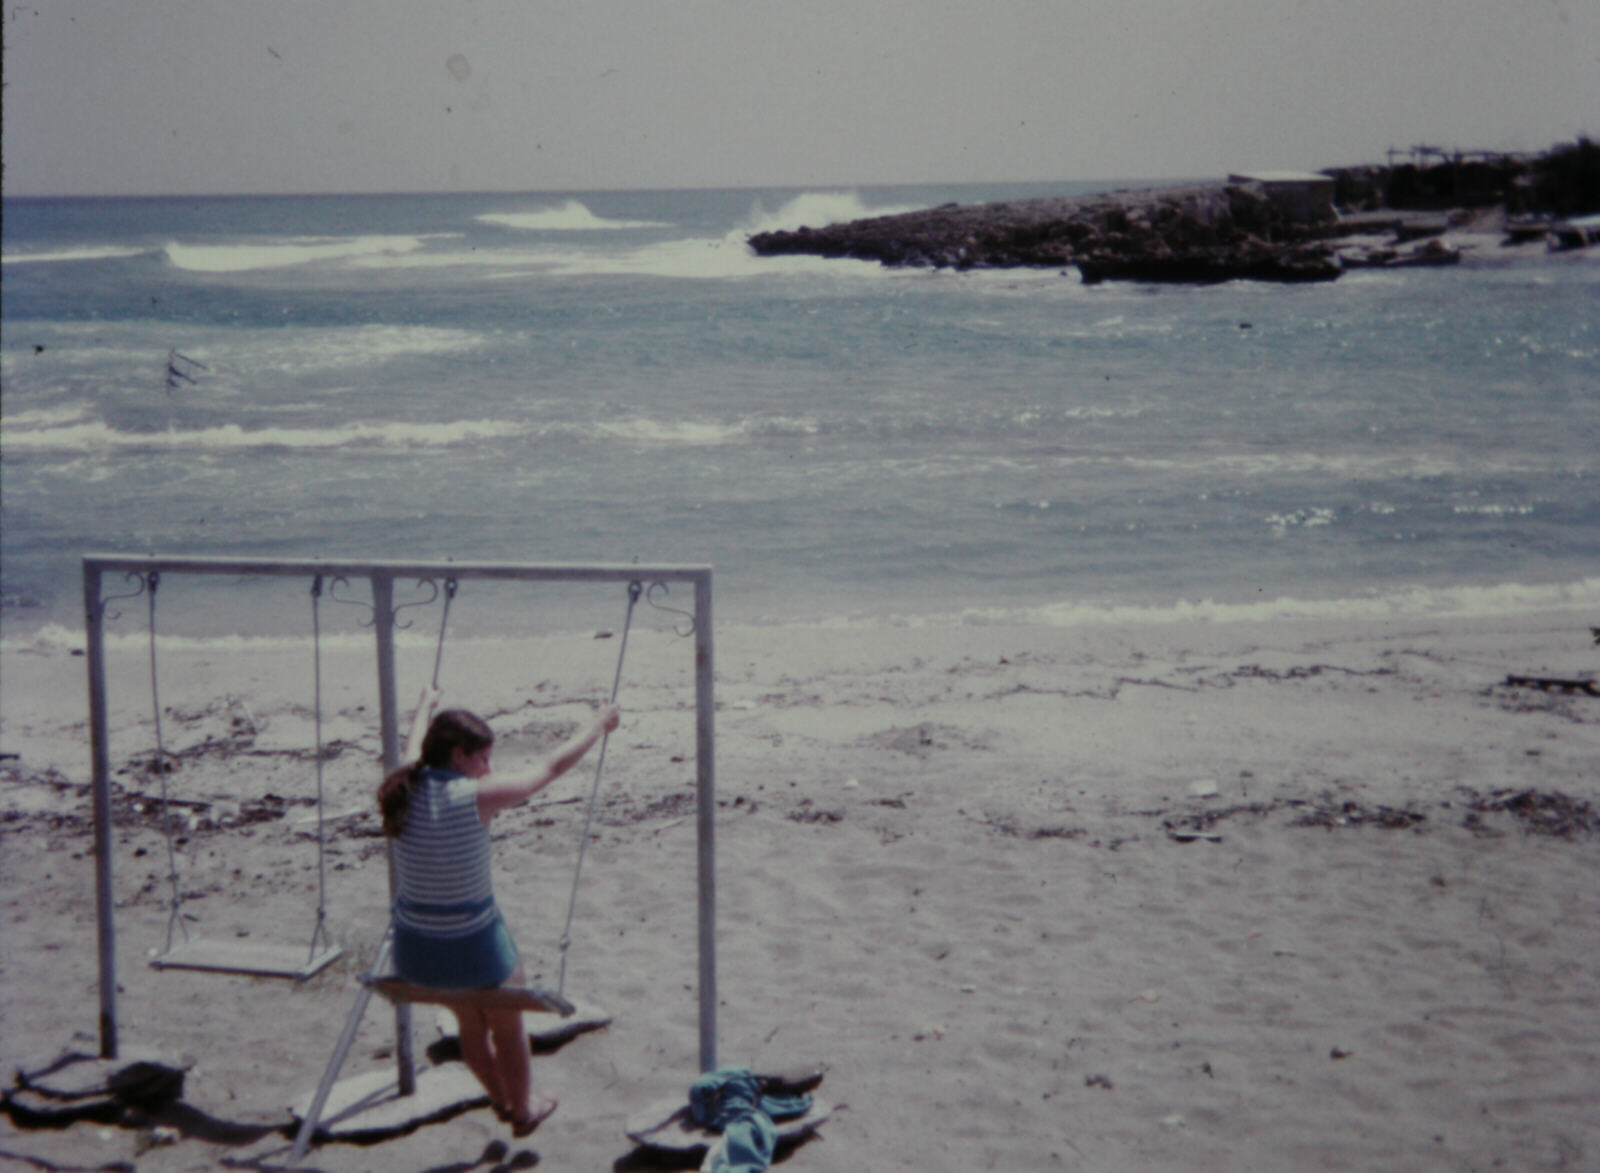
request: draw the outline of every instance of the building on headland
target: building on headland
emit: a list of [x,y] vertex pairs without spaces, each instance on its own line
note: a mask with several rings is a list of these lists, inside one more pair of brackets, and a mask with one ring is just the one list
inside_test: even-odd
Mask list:
[[1586,216],[1572,217],[1551,223],[1548,227],[1548,244],[1552,251],[1583,248],[1600,245],[1600,214],[1591,214]]
[[1319,173],[1291,171],[1253,171],[1228,174],[1228,183],[1241,186],[1248,185],[1256,187],[1292,222],[1309,224],[1335,219],[1334,202],[1335,180],[1333,176]]

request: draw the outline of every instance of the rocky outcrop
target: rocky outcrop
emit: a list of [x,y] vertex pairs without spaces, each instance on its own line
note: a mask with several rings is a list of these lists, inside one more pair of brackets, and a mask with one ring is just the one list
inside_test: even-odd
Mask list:
[[1239,246],[1188,250],[1181,253],[1166,253],[1155,249],[1144,255],[1092,255],[1077,262],[1084,284],[1096,284],[1109,279],[1175,283],[1214,283],[1237,279],[1283,282],[1308,282],[1333,280],[1343,271],[1332,253],[1323,245],[1283,248],[1250,241]]
[[1343,268],[1393,268],[1445,266],[1459,263],[1462,258],[1461,250],[1436,239],[1430,239],[1407,250],[1387,246],[1356,243],[1340,246],[1337,253]]
[[759,255],[804,254],[874,260],[890,266],[977,268],[1078,266],[1086,283],[1112,279],[1199,283],[1241,278],[1278,281],[1329,280],[1339,275],[1339,263],[1313,227],[1295,223],[1256,185],[1220,184],[1109,193],[1088,197],[1026,200],[974,206],[949,205],[911,213],[752,236],[748,242]]

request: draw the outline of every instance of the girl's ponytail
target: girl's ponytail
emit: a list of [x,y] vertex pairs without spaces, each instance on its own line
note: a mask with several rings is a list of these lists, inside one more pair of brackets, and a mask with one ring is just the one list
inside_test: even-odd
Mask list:
[[423,768],[421,760],[396,769],[385,776],[377,791],[377,797],[384,833],[390,837],[397,837],[402,831],[409,806],[412,790]]
[[424,738],[419,760],[390,772],[383,780],[376,793],[385,834],[395,838],[402,833],[413,790],[425,768],[450,768],[457,748],[469,756],[494,743],[494,734],[485,722],[466,710],[452,709],[440,712],[434,718]]

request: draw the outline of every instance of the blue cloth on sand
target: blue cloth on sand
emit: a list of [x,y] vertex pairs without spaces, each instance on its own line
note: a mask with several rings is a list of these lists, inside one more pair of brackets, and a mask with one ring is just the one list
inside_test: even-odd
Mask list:
[[758,1173],[769,1168],[776,1147],[777,1131],[773,1121],[805,1114],[812,1106],[812,1097],[808,1095],[761,1095],[759,1080],[749,1068],[722,1068],[698,1077],[691,1086],[689,1097],[690,1115],[697,1124],[723,1133],[727,1141],[713,1166],[713,1173]]

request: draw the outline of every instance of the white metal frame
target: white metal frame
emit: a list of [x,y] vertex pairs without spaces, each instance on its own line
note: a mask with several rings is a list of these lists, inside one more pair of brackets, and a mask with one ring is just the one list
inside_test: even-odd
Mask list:
[[[100,1006],[101,1057],[116,1058],[118,1045],[110,771],[102,582],[107,574],[177,574],[368,579],[371,585],[378,675],[383,770],[399,766],[399,710],[396,698],[393,589],[396,578],[426,581],[481,579],[525,581],[680,583],[692,585],[696,700],[696,763],[698,834],[699,1053],[702,1072],[716,1067],[714,682],[712,632],[712,570],[706,565],[670,565],[408,561],[386,560],[291,560],[177,556],[89,554],[82,559],[86,619],[88,691],[92,761]],[[415,1088],[409,1007],[396,1006],[397,1056],[401,1091]],[[351,1019],[357,1023],[371,992],[363,988]]]

